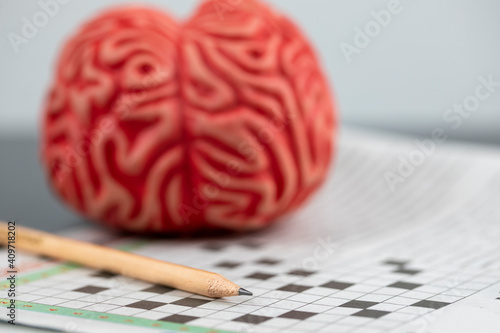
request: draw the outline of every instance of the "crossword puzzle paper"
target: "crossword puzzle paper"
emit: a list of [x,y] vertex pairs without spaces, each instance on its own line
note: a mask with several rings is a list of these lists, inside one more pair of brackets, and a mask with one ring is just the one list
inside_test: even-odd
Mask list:
[[[435,152],[391,189],[386,179],[387,172],[398,174],[400,156],[406,158],[418,148],[412,141],[351,132],[343,135],[334,173],[322,190],[307,206],[271,228],[259,233],[228,238],[185,240],[153,240],[113,237],[93,227],[70,231],[68,235],[156,258],[218,272],[254,293],[254,297],[235,297],[216,300],[66,263],[18,254],[18,266],[21,272],[17,282],[17,323],[75,332],[330,332],[425,332],[437,329],[441,332],[458,332],[474,319],[482,325],[481,332],[500,326],[500,155],[498,151],[460,146],[438,146]],[[6,297],[6,280],[0,283],[2,297]],[[0,298],[1,310],[6,310],[8,298]],[[0,320],[8,320],[4,312]]]

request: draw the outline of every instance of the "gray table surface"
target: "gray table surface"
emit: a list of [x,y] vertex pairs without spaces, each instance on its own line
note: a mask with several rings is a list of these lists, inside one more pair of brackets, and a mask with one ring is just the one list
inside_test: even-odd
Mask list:
[[[84,220],[66,208],[62,204],[51,191],[46,181],[45,176],[39,162],[38,144],[35,137],[4,138],[0,138],[0,220],[16,220],[17,224],[53,232],[61,231],[65,228],[85,223]],[[14,326],[0,321],[0,332],[29,333],[49,331],[16,325]]]

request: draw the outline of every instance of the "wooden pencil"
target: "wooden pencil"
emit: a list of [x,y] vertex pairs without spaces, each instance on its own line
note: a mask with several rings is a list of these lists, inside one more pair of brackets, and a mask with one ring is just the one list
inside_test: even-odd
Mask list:
[[[219,274],[172,263],[162,261],[111,248],[72,239],[24,227],[15,226],[15,248],[33,253],[80,264],[86,266],[111,272],[157,284],[163,285],[210,297],[224,297],[242,295],[253,295],[250,291],[240,287]],[[7,223],[0,221],[0,243],[7,244],[8,228]]]

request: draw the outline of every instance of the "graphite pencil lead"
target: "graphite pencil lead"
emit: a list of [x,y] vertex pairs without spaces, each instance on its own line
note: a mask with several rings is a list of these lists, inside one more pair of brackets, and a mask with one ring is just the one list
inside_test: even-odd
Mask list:
[[239,291],[239,295],[252,296],[253,296],[253,293],[243,288],[240,288]]

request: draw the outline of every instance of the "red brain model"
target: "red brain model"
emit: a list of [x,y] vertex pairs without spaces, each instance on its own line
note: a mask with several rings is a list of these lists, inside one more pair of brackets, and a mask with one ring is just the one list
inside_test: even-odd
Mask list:
[[255,0],[229,1],[223,6],[212,1],[204,3],[187,23],[181,25],[165,14],[155,10],[133,7],[118,8],[107,12],[86,24],[64,47],[43,118],[42,159],[52,184],[65,201],[85,216],[122,229],[145,232],[175,232],[214,228],[241,230],[261,228],[302,203],[322,182],[328,170],[336,122],[334,109],[329,89],[307,40],[289,20]]

